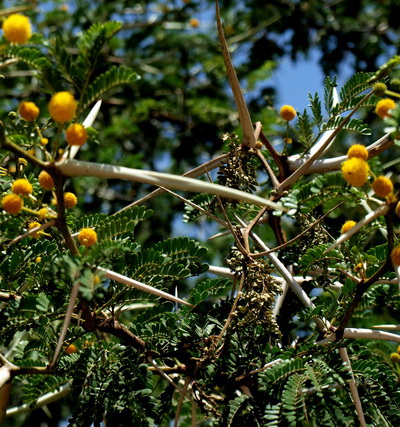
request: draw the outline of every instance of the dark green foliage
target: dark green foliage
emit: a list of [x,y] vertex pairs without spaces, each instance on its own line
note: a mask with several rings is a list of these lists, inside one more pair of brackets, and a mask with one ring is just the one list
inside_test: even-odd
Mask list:
[[[1,278],[0,342],[2,355],[20,369],[13,380],[12,405],[33,404],[40,396],[71,385],[70,399],[52,403],[65,408],[71,426],[153,426],[168,426],[176,416],[180,425],[263,426],[350,426],[359,423],[348,382],[352,378],[337,349],[340,345],[347,349],[368,425],[395,425],[400,411],[399,370],[389,357],[396,349],[391,342],[334,339],[333,335],[363,285],[386,264],[388,268],[363,293],[346,327],[365,328],[396,322],[400,315],[400,299],[393,269],[387,262],[392,243],[398,244],[398,220],[393,211],[364,226],[356,235],[329,253],[324,253],[340,235],[340,227],[347,218],[361,219],[379,204],[366,187],[353,189],[343,180],[339,164],[318,174],[305,175],[279,193],[266,164],[283,180],[293,173],[291,153],[303,160],[325,131],[350,130],[366,145],[381,134],[382,122],[373,122],[371,111],[379,98],[371,96],[362,103],[363,109],[343,127],[344,116],[361,102],[374,81],[387,79],[400,59],[395,57],[376,72],[359,72],[341,88],[336,106],[336,78],[326,78],[322,105],[322,94],[309,95],[309,108],[298,114],[296,127],[281,126],[274,104],[275,90],[265,80],[284,52],[295,57],[308,51],[314,39],[323,46],[322,65],[327,70],[338,68],[344,55],[362,48],[354,66],[372,70],[397,28],[398,6],[385,2],[314,2],[225,2],[221,6],[227,39],[237,62],[237,74],[245,89],[252,122],[262,121],[264,135],[278,151],[285,133],[295,141],[281,153],[268,153],[266,139],[260,152],[243,146],[235,131],[239,122],[227,86],[226,75],[215,35],[205,20],[214,2],[140,2],[133,7],[126,2],[91,2],[83,0],[66,9],[31,11],[37,33],[26,46],[4,44],[1,55],[19,62],[6,64],[1,105],[6,137],[24,150],[31,150],[41,160],[56,161],[58,148],[65,149],[65,123],[58,127],[48,117],[46,103],[54,91],[71,90],[79,104],[75,121],[81,123],[95,100],[103,100],[88,142],[76,156],[87,161],[181,174],[226,150],[226,161],[217,174],[205,167],[203,179],[217,179],[220,184],[282,203],[289,211],[276,216],[274,210],[197,193],[192,202],[230,223],[231,228],[216,230],[207,221],[182,232],[177,223],[177,205],[164,195],[141,203],[149,188],[128,181],[95,177],[64,177],[63,188],[77,193],[80,202],[74,212],[68,211],[65,224],[61,214],[40,241],[31,237],[17,240],[31,220],[48,221],[37,216],[37,209],[51,201],[37,183],[38,165],[30,163],[22,169],[16,152],[1,149],[1,194],[9,192],[12,180],[26,175],[34,188],[34,197],[23,199],[28,210],[16,216],[0,214]],[[174,303],[108,278],[107,269],[186,300],[190,305]],[[40,105],[41,114],[36,123],[27,123],[9,110],[27,98]],[[355,135],[339,131],[334,144],[320,160],[345,154]],[[70,242],[82,228],[94,228],[99,241],[89,248]],[[57,361],[51,365],[73,291],[78,293]],[[289,288],[280,307],[282,269],[287,269],[302,288],[295,293]],[[204,277],[209,263],[221,266],[223,258],[231,272],[223,271],[224,278]],[[206,237],[224,230],[225,237],[201,243],[187,236],[193,232]],[[383,162],[368,161],[376,175],[397,169]],[[195,208],[186,204],[184,221],[192,222],[202,215]],[[399,119],[397,110],[386,123],[396,138]],[[271,254],[261,254],[266,244],[283,264],[278,266]],[[40,142],[40,132],[51,140],[46,153]],[[240,220],[249,222],[258,215],[262,220],[246,229]],[[305,308],[299,298],[302,292],[313,302]],[[190,26],[190,18],[200,17],[200,27]],[[77,347],[76,353],[66,354],[69,343]],[[14,417],[9,425],[21,425],[23,421]],[[118,212],[134,201],[137,205]],[[296,241],[282,247],[292,236]]]

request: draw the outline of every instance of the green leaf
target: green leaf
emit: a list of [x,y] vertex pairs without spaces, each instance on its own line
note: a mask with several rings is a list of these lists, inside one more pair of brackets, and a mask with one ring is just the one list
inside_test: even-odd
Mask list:
[[122,25],[120,22],[110,21],[109,22],[93,24],[87,31],[82,33],[79,38],[77,43],[82,62],[88,62],[91,67],[96,63],[106,42],[116,33],[121,29]]
[[[359,133],[363,135],[371,135],[371,130],[368,125],[365,124],[362,120],[356,119],[352,119],[344,125],[342,129],[351,131]],[[345,117],[335,117],[329,120],[329,121],[323,128],[324,131],[335,129],[340,126],[345,119]]]
[[189,301],[192,305],[197,305],[205,300],[208,296],[212,295],[216,295],[221,291],[226,289],[232,285],[232,281],[228,279],[220,278],[215,279],[211,279],[205,280],[197,284],[192,290],[190,294]]
[[11,58],[15,58],[26,63],[31,67],[36,69],[40,71],[44,71],[47,68],[51,67],[51,64],[46,55],[42,53],[39,49],[32,47],[26,47],[19,45],[10,45],[6,51],[2,53],[3,56]]
[[307,149],[313,144],[315,137],[313,131],[312,123],[305,108],[303,114],[298,113],[298,118],[297,125],[299,136],[299,142]]
[[114,65],[111,69],[97,77],[93,83],[86,88],[82,104],[80,108],[82,111],[96,101],[104,96],[106,92],[107,92],[113,88],[125,84],[132,84],[141,78],[131,68],[123,66],[118,67]]
[[310,107],[312,111],[313,115],[313,121],[314,123],[318,128],[320,131],[323,121],[322,110],[321,103],[318,93],[315,93],[314,98],[309,92],[308,96],[310,103]]

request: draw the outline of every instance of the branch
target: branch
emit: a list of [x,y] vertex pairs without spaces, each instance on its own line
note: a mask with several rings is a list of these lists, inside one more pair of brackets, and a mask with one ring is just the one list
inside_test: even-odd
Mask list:
[[261,197],[250,194],[245,192],[220,185],[185,177],[163,173],[103,164],[86,162],[74,160],[68,160],[57,164],[57,168],[66,176],[93,176],[111,179],[121,179],[145,183],[161,187],[199,193],[205,193],[218,195],[227,198],[248,202],[255,205],[264,206],[277,210],[286,211],[284,207]]
[[193,307],[190,303],[160,290],[153,287],[137,281],[128,277],[107,269],[101,267],[97,267],[96,270],[102,273],[104,277],[118,282],[130,287],[132,287],[168,300],[189,306]]
[[6,417],[10,417],[18,415],[23,413],[30,412],[34,409],[47,405],[64,397],[70,393],[71,387],[70,383],[66,383],[60,387],[60,390],[56,391],[50,392],[38,398],[35,405],[32,408],[32,404],[26,404],[8,409],[6,413]]
[[319,158],[325,150],[325,149],[338,134],[349,121],[355,113],[361,106],[372,94],[370,91],[368,94],[364,96],[349,114],[331,134],[318,145],[319,148],[294,172],[286,179],[282,182],[277,190],[279,196],[280,195],[287,190],[296,182],[298,178],[307,173],[307,171],[311,166],[315,160]]
[[[367,339],[380,340],[391,341],[400,343],[400,336],[392,333],[382,331],[378,331],[364,328],[345,328],[343,332],[343,339]],[[338,341],[337,333],[335,332],[324,339],[315,343],[318,345],[325,345],[330,342]]]
[[364,226],[371,222],[376,218],[387,213],[389,209],[389,205],[382,203],[378,208],[368,214],[348,231],[340,236],[330,247],[325,250],[324,255],[328,254],[331,251],[347,240]]
[[[342,163],[347,159],[347,155],[326,159],[320,159],[316,160],[310,168],[306,172],[306,174],[310,174],[327,172],[340,170]],[[394,143],[394,141],[390,139],[390,134],[386,134],[378,140],[366,148],[369,153],[369,159],[371,159],[382,153],[384,151],[391,147]],[[287,160],[288,164],[291,171],[294,171],[301,167],[309,158],[310,156],[308,155],[301,157],[298,155],[292,155]]]
[[220,43],[225,66],[228,78],[234,97],[238,112],[240,122],[243,133],[243,145],[249,148],[255,148],[256,141],[254,135],[253,127],[249,112],[241,90],[240,86],[229,52],[222,26],[218,0],[216,0],[216,17],[219,39]]

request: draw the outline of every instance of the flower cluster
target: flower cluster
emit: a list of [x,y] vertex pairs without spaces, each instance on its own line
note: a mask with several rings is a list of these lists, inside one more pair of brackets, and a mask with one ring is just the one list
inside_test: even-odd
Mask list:
[[280,115],[282,119],[288,122],[292,120],[296,117],[296,112],[294,108],[290,105],[285,105],[281,107],[280,111]]
[[88,228],[84,228],[79,232],[78,236],[78,240],[80,244],[86,247],[89,247],[93,245],[97,242],[97,233],[92,229]]
[[347,220],[343,225],[341,229],[341,234],[343,234],[347,232],[356,225],[356,222],[352,220]]
[[48,105],[50,115],[54,121],[62,123],[68,122],[72,120],[75,116],[77,108],[77,103],[73,96],[70,92],[62,91],[57,93],[53,95]]
[[389,98],[386,98],[379,101],[378,102],[376,106],[375,111],[378,116],[382,118],[390,116],[390,115],[389,111],[395,108],[396,104],[393,100]]
[[342,166],[342,171],[344,179],[351,185],[355,187],[362,187],[366,182],[368,177],[369,171],[369,167],[366,161],[361,158],[357,157],[352,157],[345,161]]
[[29,181],[23,178],[14,181],[11,187],[12,194],[9,194],[3,197],[2,202],[2,207],[7,213],[12,214],[18,214],[23,207],[23,199],[19,196],[23,196],[22,197],[31,195],[33,191],[33,188]]
[[27,121],[34,121],[39,116],[40,110],[33,102],[26,101],[22,101],[19,105],[18,109],[18,113],[19,113],[21,117]]
[[31,25],[29,19],[25,16],[21,14],[12,14],[4,21],[3,26],[3,33],[5,38],[10,42],[18,44],[24,44],[31,38],[32,34]]

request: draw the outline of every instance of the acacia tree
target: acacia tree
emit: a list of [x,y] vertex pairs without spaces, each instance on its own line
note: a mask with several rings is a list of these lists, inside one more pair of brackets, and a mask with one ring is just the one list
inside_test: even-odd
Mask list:
[[[16,418],[27,411],[64,398],[70,407],[70,425],[99,425],[103,420],[114,425],[167,425],[170,419],[181,425],[211,424],[222,425],[294,425],[393,424],[399,418],[398,355],[392,342],[400,342],[395,323],[399,308],[399,250],[396,233],[397,195],[387,174],[396,164],[382,165],[378,159],[383,152],[395,153],[400,111],[393,100],[399,96],[395,70],[400,61],[397,56],[373,73],[358,73],[337,92],[335,79],[326,78],[322,105],[319,94],[310,95],[310,111],[298,112],[291,106],[284,106],[274,118],[283,144],[278,151],[245,102],[228,50],[217,7],[217,20],[222,59],[236,103],[242,136],[229,133],[224,136],[227,151],[181,176],[109,164],[93,127],[109,90],[122,85],[135,86],[139,78],[134,69],[122,65],[107,68],[99,59],[121,25],[114,22],[96,23],[79,36],[73,58],[60,40],[30,34],[29,21],[17,14],[4,23],[3,57],[23,62],[36,71],[43,93],[19,103],[18,114],[10,113],[3,123],[1,138],[2,180],[1,340],[0,392],[2,415]],[[207,244],[183,236],[155,242],[154,236],[135,238],[134,233],[152,217],[162,218],[164,211],[148,209],[149,200],[158,198],[169,204],[173,197],[185,203],[184,220],[217,224],[216,238]],[[144,183],[159,187],[113,214],[76,212],[75,205],[91,187],[93,178]],[[344,132],[355,132],[369,139],[366,147],[358,143],[335,158],[327,152]],[[380,127],[373,136],[368,119],[353,118],[359,110],[373,111],[386,123],[385,134]],[[211,264],[205,252],[223,238],[224,253],[225,266]],[[91,161],[75,160],[86,153],[80,147],[89,147]],[[198,278],[186,296],[182,293],[191,277]],[[69,190],[77,176],[76,195]],[[219,169],[214,183],[209,172]]]

